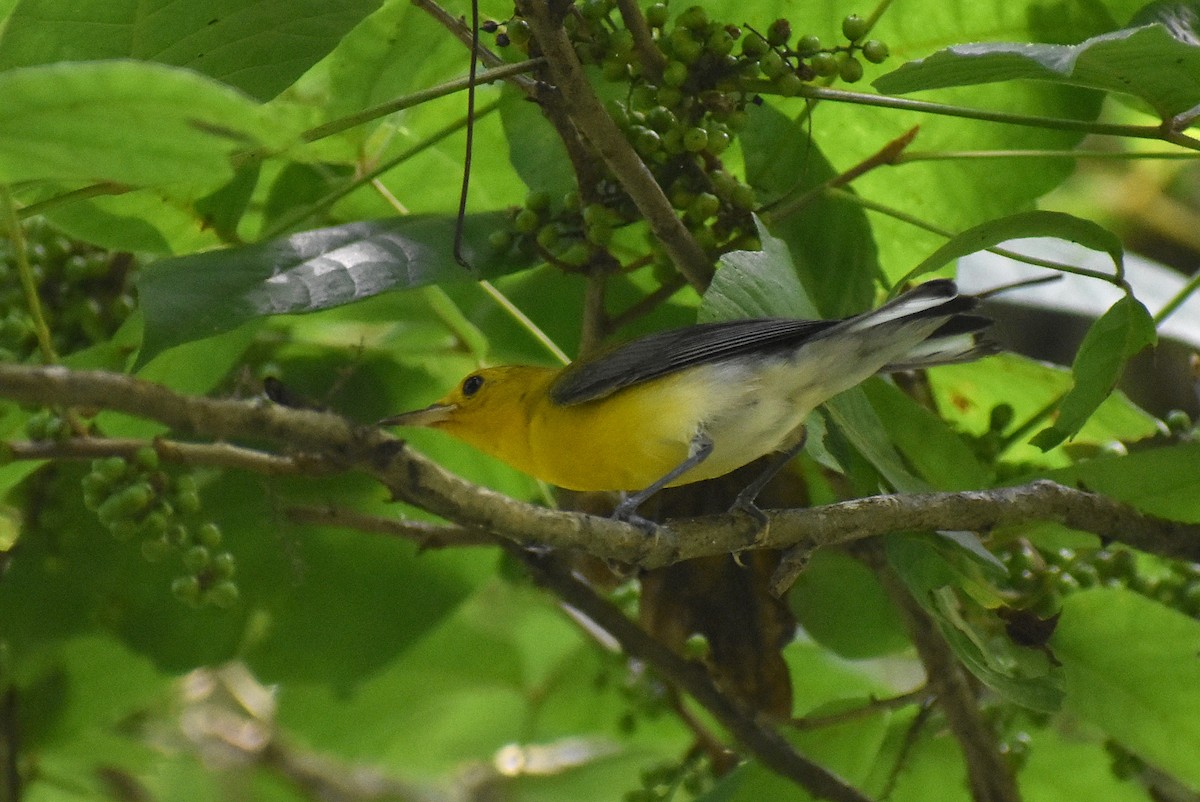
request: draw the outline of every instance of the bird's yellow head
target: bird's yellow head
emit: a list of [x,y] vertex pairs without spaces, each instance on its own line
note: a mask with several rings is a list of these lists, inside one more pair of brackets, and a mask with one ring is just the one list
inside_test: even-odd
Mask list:
[[455,388],[440,400],[425,408],[393,416],[380,421],[380,425],[429,427],[444,431],[484,452],[516,466],[528,464],[528,428],[532,411],[546,396],[547,389],[558,372],[554,369],[530,366],[505,366],[476,370],[462,379]]

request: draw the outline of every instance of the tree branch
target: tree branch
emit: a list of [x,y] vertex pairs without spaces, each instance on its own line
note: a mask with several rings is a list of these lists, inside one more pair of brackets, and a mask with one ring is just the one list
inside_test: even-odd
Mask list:
[[759,723],[752,712],[742,707],[717,687],[701,665],[681,658],[638,626],[613,605],[576,578],[552,556],[540,555],[510,547],[510,551],[533,572],[535,579],[572,607],[586,616],[616,639],[626,654],[644,660],[696,699],[749,751],[771,770],[795,782],[817,797],[835,802],[871,802],[869,798],[820,765],[798,754],[791,745],[776,732]]
[[[1152,517],[1107,497],[1043,481],[995,490],[868,497],[819,507],[767,511],[769,526],[760,538],[757,524],[746,515],[730,514],[673,520],[650,538],[636,527],[596,516],[540,508],[471,484],[451,474],[377,427],[353,423],[332,413],[282,407],[265,401],[221,400],[181,396],[163,386],[117,373],[7,364],[0,366],[0,396],[25,404],[88,407],[113,410],[164,423],[178,432],[224,441],[273,442],[288,450],[290,459],[312,465],[312,472],[353,468],[371,474],[397,497],[470,529],[492,532],[516,543],[582,550],[598,557],[655,568],[687,559],[755,548],[817,548],[905,530],[989,530],[996,527],[1049,520],[1160,555],[1200,562],[1200,526]],[[96,448],[57,443],[52,449]],[[238,466],[253,469],[255,459],[247,459]],[[172,458],[169,448],[161,456]]]

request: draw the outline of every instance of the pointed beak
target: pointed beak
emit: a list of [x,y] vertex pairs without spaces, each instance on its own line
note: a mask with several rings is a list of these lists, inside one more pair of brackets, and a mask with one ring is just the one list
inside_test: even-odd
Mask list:
[[446,404],[436,403],[426,408],[403,413],[380,420],[376,425],[381,426],[401,426],[424,427],[434,426],[447,420],[457,407],[453,404]]

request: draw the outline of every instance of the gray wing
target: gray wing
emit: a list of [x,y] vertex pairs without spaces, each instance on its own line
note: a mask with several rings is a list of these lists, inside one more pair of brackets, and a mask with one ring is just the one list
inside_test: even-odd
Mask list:
[[560,404],[576,404],[604,397],[620,389],[699,364],[705,364],[748,353],[766,354],[776,349],[793,349],[804,341],[840,322],[836,320],[807,320],[780,318],[764,318],[701,324],[685,328],[655,333],[619,346],[569,367],[556,380],[550,391],[551,399]]

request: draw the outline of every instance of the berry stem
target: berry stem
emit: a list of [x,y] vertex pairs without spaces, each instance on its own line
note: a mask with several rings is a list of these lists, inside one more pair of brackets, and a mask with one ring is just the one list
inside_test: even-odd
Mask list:
[[634,38],[634,50],[639,60],[643,73],[654,85],[661,85],[663,72],[667,64],[667,59],[654,41],[648,24],[636,0],[616,0],[616,4],[625,25]]
[[36,338],[45,363],[51,366],[59,361],[52,342],[51,334],[44,315],[40,297],[28,258],[25,239],[16,209],[7,185],[0,185],[0,204],[3,208],[3,225],[12,243],[15,260],[26,303],[33,322]]

